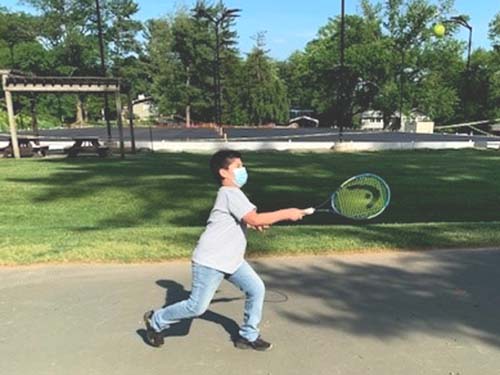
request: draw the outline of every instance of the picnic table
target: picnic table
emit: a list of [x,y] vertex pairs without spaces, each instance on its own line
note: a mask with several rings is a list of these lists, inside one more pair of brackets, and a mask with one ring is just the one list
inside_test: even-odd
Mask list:
[[[21,157],[45,156],[48,154],[49,146],[42,146],[33,142],[40,140],[38,137],[30,136],[17,136],[18,144]],[[0,149],[0,152],[2,152],[3,157],[13,157],[13,145],[12,138],[9,138],[9,144],[5,147]]]
[[98,137],[91,137],[87,136],[85,137],[73,137],[74,144],[69,147],[64,149],[64,152],[68,154],[68,157],[76,157],[80,153],[87,153],[96,154],[102,157],[110,156],[111,152],[110,148],[101,144]]

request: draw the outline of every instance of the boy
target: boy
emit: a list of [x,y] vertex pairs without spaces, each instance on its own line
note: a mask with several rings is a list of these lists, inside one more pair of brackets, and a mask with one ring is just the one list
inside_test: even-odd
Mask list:
[[257,214],[256,206],[252,204],[240,189],[246,182],[248,177],[239,152],[230,150],[222,150],[215,153],[210,160],[210,168],[220,186],[215,203],[208,219],[206,229],[201,236],[192,256],[192,287],[190,296],[187,300],[176,303],[159,310],[145,312],[144,319],[147,330],[146,337],[149,344],[158,348],[165,343],[161,331],[183,319],[188,319],[202,315],[206,311],[221,281],[225,278],[244,292],[246,296],[244,312],[244,321],[239,330],[239,337],[233,342],[237,348],[264,351],[270,349],[272,345],[260,337],[258,328],[261,318],[265,292],[264,282],[244,259],[246,247],[246,230],[248,226],[260,231],[277,222],[287,220],[298,221],[304,216],[304,211],[296,208],[292,208]]

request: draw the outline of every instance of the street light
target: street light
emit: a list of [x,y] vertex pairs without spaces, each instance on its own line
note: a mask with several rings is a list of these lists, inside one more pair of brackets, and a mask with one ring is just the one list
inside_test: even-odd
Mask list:
[[463,97],[464,103],[464,118],[468,117],[467,116],[467,102],[468,102],[467,98],[468,92],[467,94],[470,78],[470,61],[471,57],[472,37],[472,27],[467,21],[465,17],[461,15],[457,16],[454,16],[442,22],[445,23],[454,23],[466,28],[469,32],[468,49],[467,55],[466,72],[465,88],[466,92]]
[[459,25],[468,29],[469,31],[468,49],[467,58],[467,71],[471,70],[470,69],[470,59],[471,55],[472,39],[472,26],[469,24],[464,16],[454,16],[442,22],[445,23],[455,23]]
[[345,0],[341,0],[341,13],[340,36],[340,73],[341,71],[340,88],[337,94],[337,101],[339,106],[339,110],[337,112],[337,119],[339,127],[339,142],[342,142],[343,124],[345,116],[344,113],[345,109],[344,98],[345,92],[345,87],[344,78],[345,80],[344,71],[345,65],[344,61],[345,41]]
[[[104,47],[102,30],[102,26],[100,8],[99,0],[96,0],[96,6],[97,22],[99,45],[100,55],[101,69],[101,73],[104,78],[106,75],[106,67],[105,62]],[[109,116],[109,106],[107,93],[105,91],[104,96],[104,115],[107,127],[108,143],[111,139],[111,126]],[[117,114],[118,117],[122,114]]]

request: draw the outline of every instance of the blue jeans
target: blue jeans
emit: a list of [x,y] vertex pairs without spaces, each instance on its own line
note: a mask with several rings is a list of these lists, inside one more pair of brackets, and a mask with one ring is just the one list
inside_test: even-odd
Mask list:
[[227,276],[227,280],[244,292],[246,297],[244,311],[244,323],[240,326],[239,335],[250,341],[256,340],[259,335],[258,325],[261,321],[263,305],[265,294],[265,287],[262,280],[248,263],[245,260],[242,265],[232,274],[228,276],[224,273],[215,269],[192,263],[192,288],[190,296],[188,299],[155,311],[151,319],[152,327],[158,332],[167,328],[172,324],[176,323],[183,319],[187,319],[197,317],[203,314],[207,309],[216,291],[223,279]]

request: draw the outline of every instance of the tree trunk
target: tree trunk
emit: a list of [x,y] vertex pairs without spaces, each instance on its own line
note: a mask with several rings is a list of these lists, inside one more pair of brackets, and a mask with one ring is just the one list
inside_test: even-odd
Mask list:
[[84,114],[83,102],[81,96],[79,95],[77,95],[76,112],[76,120],[74,124],[77,125],[82,125],[85,123]]
[[16,68],[15,64],[14,49],[14,45],[10,45],[9,48],[11,63],[11,69],[15,69]]
[[186,108],[186,127],[190,127],[191,120],[190,119],[190,105],[187,105]]

